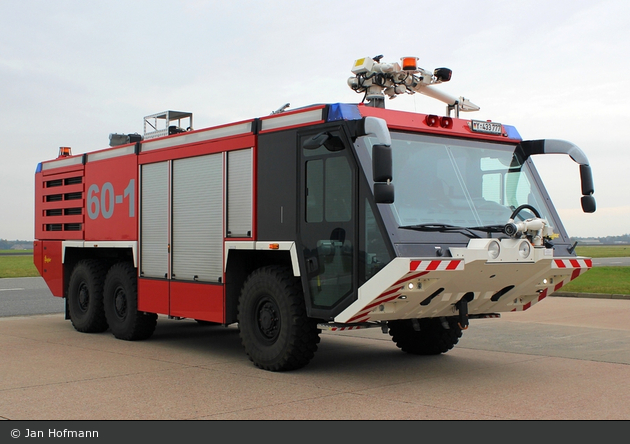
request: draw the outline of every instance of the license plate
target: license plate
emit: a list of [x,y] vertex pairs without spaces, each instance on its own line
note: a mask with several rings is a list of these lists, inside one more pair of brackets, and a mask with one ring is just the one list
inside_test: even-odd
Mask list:
[[475,132],[498,135],[502,135],[502,126],[500,123],[492,122],[471,120],[471,130]]

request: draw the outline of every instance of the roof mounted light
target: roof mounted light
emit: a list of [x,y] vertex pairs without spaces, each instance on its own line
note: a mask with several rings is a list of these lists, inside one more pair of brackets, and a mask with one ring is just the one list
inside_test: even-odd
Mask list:
[[418,58],[416,57],[403,57],[402,59],[401,57],[402,65],[402,69],[405,71],[417,71],[417,64]]
[[58,158],[65,157],[69,157],[72,155],[71,151],[71,147],[59,147],[59,149]]

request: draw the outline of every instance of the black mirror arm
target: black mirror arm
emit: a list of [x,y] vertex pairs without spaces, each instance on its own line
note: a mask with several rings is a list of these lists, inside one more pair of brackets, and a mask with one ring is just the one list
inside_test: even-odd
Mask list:
[[532,155],[539,154],[565,154],[571,157],[572,160],[579,164],[580,170],[582,197],[581,203],[584,212],[595,212],[595,200],[593,196],[594,190],[592,171],[587,157],[583,151],[577,146],[567,141],[554,139],[541,139],[537,140],[522,141],[519,144],[525,154],[526,158]]

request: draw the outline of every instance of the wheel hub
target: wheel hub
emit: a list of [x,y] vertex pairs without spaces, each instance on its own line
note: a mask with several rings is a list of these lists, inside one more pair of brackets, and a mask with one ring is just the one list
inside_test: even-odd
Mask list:
[[86,311],[89,305],[89,300],[90,298],[89,291],[86,285],[82,284],[79,289],[78,300],[80,309],[83,311]]
[[268,339],[274,339],[277,337],[279,330],[279,318],[277,312],[277,308],[273,302],[269,301],[265,301],[260,306],[258,312],[258,327],[263,336]]
[[119,288],[115,291],[114,303],[116,314],[121,318],[125,318],[127,311],[127,300],[126,295],[123,289]]

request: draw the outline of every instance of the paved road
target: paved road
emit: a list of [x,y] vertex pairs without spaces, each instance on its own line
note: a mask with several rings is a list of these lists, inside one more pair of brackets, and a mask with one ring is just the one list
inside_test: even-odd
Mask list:
[[[417,357],[404,354],[378,329],[339,333],[324,332],[314,360],[303,370],[277,374],[256,369],[248,360],[240,344],[237,327],[200,326],[195,321],[160,318],[154,336],[145,342],[118,341],[108,332],[97,334],[78,334],[63,316],[63,300],[51,296],[39,278],[23,279],[0,279],[0,357],[0,419],[25,420],[173,420],[349,419],[358,420],[449,419],[454,420],[483,419],[591,419],[628,420],[630,410],[630,300],[549,297],[522,313],[506,313],[499,319],[473,320],[460,342],[451,352],[436,357]],[[29,311],[42,311],[43,299],[59,305],[45,308],[55,314],[17,315],[16,300],[25,301]]]
[[312,420],[444,420],[550,420],[627,420],[630,416],[630,301],[548,297],[525,312],[504,314],[501,319],[473,320],[457,347],[442,356],[414,357],[399,351],[388,336],[375,329],[340,333],[324,333],[314,360],[302,370],[276,374],[255,368],[245,356],[235,327],[201,326],[193,321],[160,318],[153,338],[143,342],[117,341],[110,333],[84,334],[76,332],[62,314],[0,318],[0,418],[15,420]]
[[616,258],[593,258],[593,266],[630,266],[630,257],[620,257]]
[[0,279],[0,317],[9,316],[62,313],[64,312],[64,299],[53,297],[43,278],[30,277],[32,278],[8,278]]

